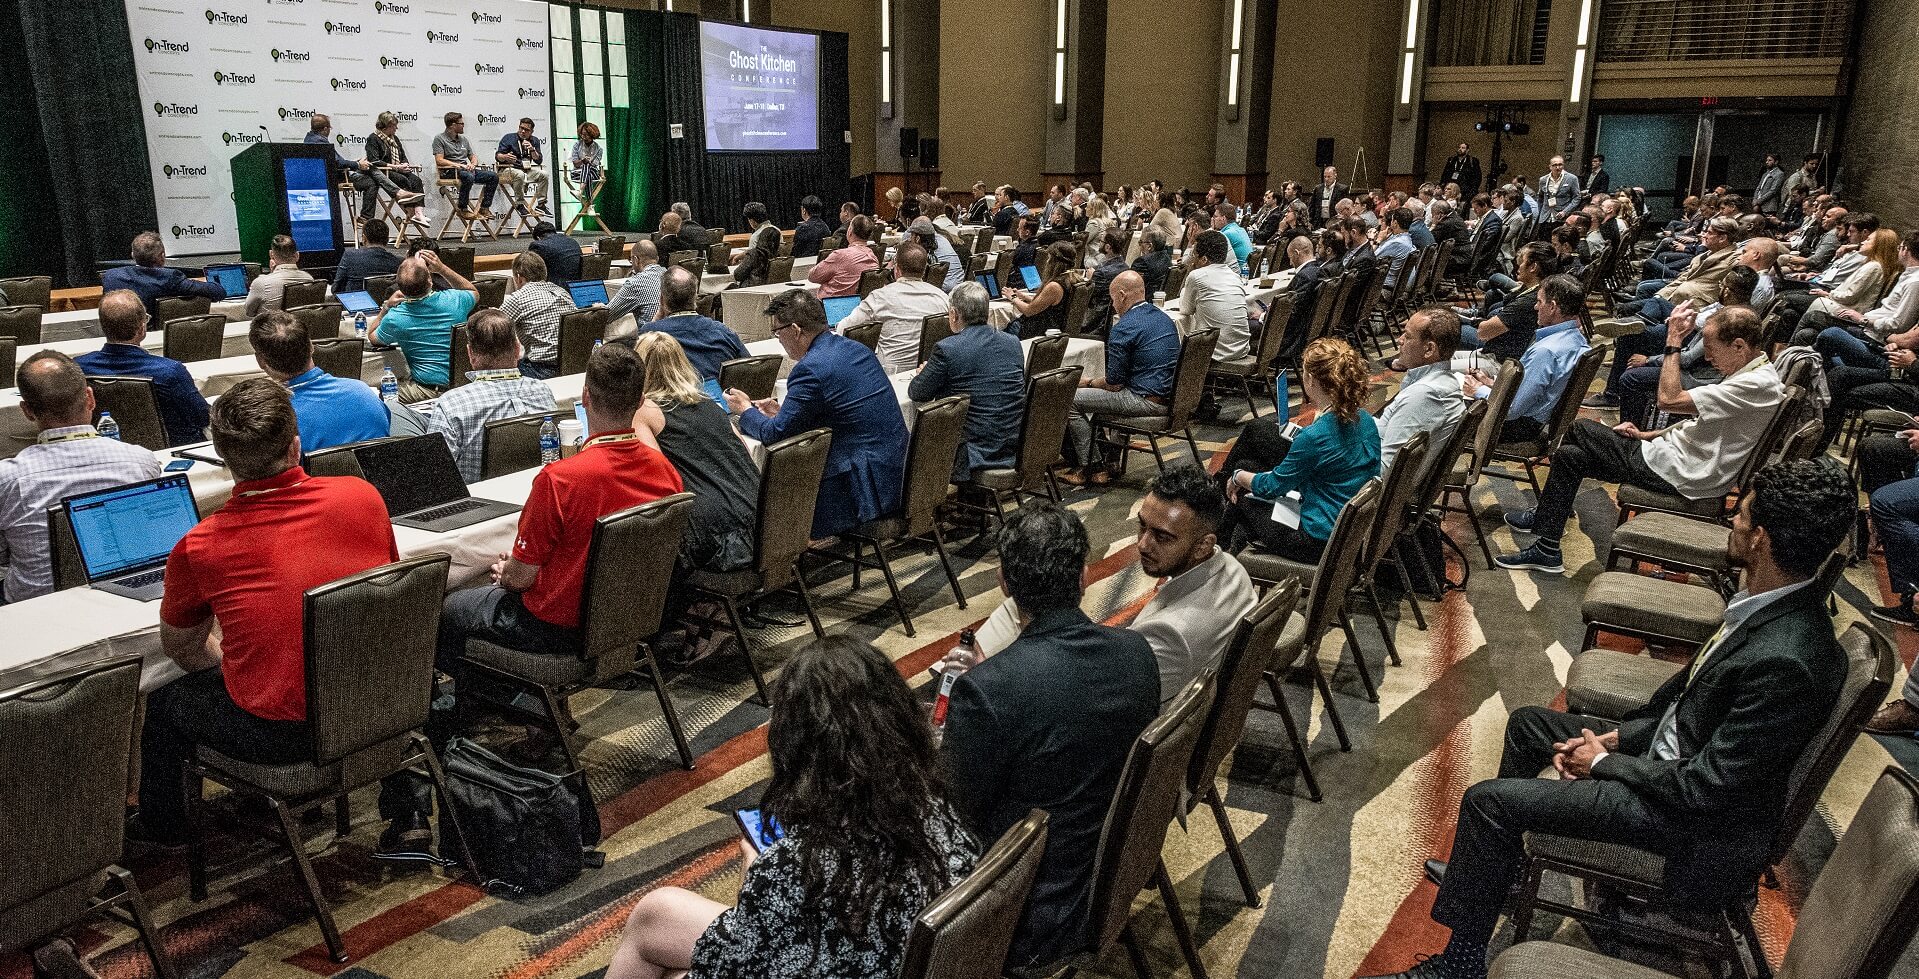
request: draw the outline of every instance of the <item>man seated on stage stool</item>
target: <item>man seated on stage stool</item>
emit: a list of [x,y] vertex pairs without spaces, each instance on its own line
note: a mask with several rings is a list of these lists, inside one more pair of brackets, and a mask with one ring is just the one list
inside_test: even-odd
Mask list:
[[367,290],[366,279],[373,276],[396,274],[402,259],[387,247],[389,240],[389,227],[385,220],[376,218],[368,221],[361,227],[360,238],[361,246],[347,249],[342,255],[332,283],[332,290],[336,297],[347,292]]
[[556,402],[552,390],[545,382],[523,374],[522,350],[513,324],[502,309],[479,309],[466,321],[466,346],[471,367],[470,382],[452,389],[437,399],[432,412],[425,414],[420,426],[424,431],[440,434],[448,442],[464,480],[470,484],[483,479],[484,431],[487,422],[555,410]]
[[249,287],[244,310],[246,316],[252,318],[269,309],[278,310],[284,308],[283,295],[287,285],[313,281],[313,276],[299,267],[299,253],[293,239],[287,235],[275,235],[270,243],[268,271],[256,277]]
[[607,306],[609,322],[616,321],[630,314],[641,327],[655,319],[658,314],[660,289],[665,268],[659,263],[659,253],[653,241],[642,239],[629,247],[629,254],[632,265],[631,273],[618,281],[617,291],[610,298]]
[[918,366],[920,342],[924,318],[947,312],[947,297],[940,287],[923,280],[930,259],[925,248],[908,238],[894,250],[899,278],[871,293],[840,321],[837,328],[840,333],[876,320],[882,324],[876,352],[888,375],[914,370]]
[[[499,180],[497,173],[492,168],[482,169],[476,166],[475,152],[470,141],[463,135],[465,126],[462,113],[448,111],[443,118],[445,130],[434,138],[432,146],[436,166],[442,179],[458,179],[458,215],[469,223],[491,212]],[[471,205],[471,189],[476,184],[482,188],[481,206],[475,210]]]
[[227,297],[221,284],[202,279],[190,279],[180,270],[167,267],[165,247],[158,233],[145,230],[134,237],[131,244],[132,265],[112,267],[101,274],[102,294],[119,290],[132,290],[143,304],[153,327],[162,326],[157,321],[157,303],[159,299],[169,297],[203,297],[215,302]]
[[1024,354],[1019,339],[989,324],[989,298],[984,287],[973,281],[956,287],[949,299],[949,327],[953,335],[939,340],[924,367],[910,380],[908,396],[921,404],[956,394],[969,397],[962,438],[951,478],[956,485],[971,482],[977,470],[1015,467],[1025,404]]
[[1098,453],[1093,428],[1102,418],[1126,418],[1168,415],[1181,343],[1176,325],[1164,311],[1146,301],[1143,277],[1129,269],[1115,278],[1110,291],[1115,317],[1107,339],[1105,372],[1103,378],[1082,380],[1074,399],[1074,412],[1069,415],[1067,436],[1081,472],[1067,472],[1059,478],[1070,485],[1107,484],[1112,478]]
[[701,315],[697,310],[699,282],[691,272],[681,267],[674,267],[659,274],[658,317],[639,321],[639,333],[660,332],[671,336],[679,342],[688,360],[702,381],[717,380],[725,361],[749,356],[749,352],[737,333],[720,321]]
[[534,133],[535,124],[532,118],[521,118],[516,132],[503,135],[498,144],[495,155],[499,183],[521,193],[521,201],[515,208],[530,220],[549,211],[547,200],[549,178],[544,166],[542,142]]
[[[212,443],[236,481],[232,498],[186,533],[169,556],[159,614],[161,648],[187,675],[149,694],[141,744],[139,811],[128,823],[128,839],[170,846],[184,842],[187,830],[182,772],[188,757],[201,745],[243,762],[278,766],[312,758],[302,643],[303,594],[309,589],[398,560],[397,547],[385,504],[371,485],[354,477],[310,477],[302,468],[297,419],[288,390],[276,380],[256,378],[241,382],[219,398],[212,422]],[[423,819],[405,848],[422,850],[432,842]]]
[[548,268],[539,253],[529,250],[516,255],[512,268],[512,290],[498,308],[510,319],[526,351],[517,368],[529,378],[543,379],[558,376],[560,369],[560,321],[564,316],[577,310],[571,293],[566,288],[549,281]]
[[[1519,882],[1527,833],[1540,833],[1629,846],[1662,856],[1674,906],[1707,914],[1751,897],[1768,861],[1770,843],[1783,817],[1795,764],[1832,715],[1846,677],[1846,660],[1813,579],[1819,568],[1852,528],[1857,494],[1847,474],[1829,459],[1777,463],[1759,472],[1736,513],[1727,552],[1732,565],[1745,571],[1746,588],[1727,605],[1723,627],[1646,703],[1618,723],[1532,706],[1518,708],[1508,720],[1499,777],[1474,785],[1461,800],[1449,863],[1428,862],[1428,874],[1440,884],[1431,917],[1452,931],[1445,951],[1398,974],[1399,979],[1484,979],[1486,950],[1511,888]],[[1550,764],[1560,777],[1537,777]]]
[[[400,347],[412,377],[408,385],[402,385],[402,400],[410,403],[442,393],[450,384],[451,331],[455,326],[465,321],[477,305],[477,291],[470,281],[447,267],[433,251],[424,251],[402,263],[397,273],[395,294],[383,298],[382,307],[370,323],[368,338],[373,343]],[[452,288],[434,290],[434,276],[443,276]]]
[[807,275],[808,280],[820,286],[817,297],[822,299],[859,295],[860,280],[864,273],[879,268],[879,263],[869,243],[874,233],[874,224],[872,218],[856,214],[845,226],[846,244],[817,261]]
[[153,392],[169,445],[176,446],[201,440],[208,421],[208,404],[183,363],[148,351],[142,344],[148,333],[148,315],[139,298],[132,290],[120,289],[103,293],[98,313],[105,342],[99,350],[81,355],[75,360],[88,376],[141,376],[153,380]]
[[[367,157],[351,160],[340,154],[336,148],[329,166],[330,182],[337,184],[340,179],[347,180],[361,195],[360,222],[368,224],[378,221],[378,192],[383,190],[402,207],[418,206],[424,199],[424,195],[401,187],[390,177],[385,169],[377,166]],[[332,127],[328,115],[317,113],[311,119],[309,132],[304,139],[305,144],[333,146]]]
[[52,592],[54,585],[47,510],[69,496],[159,477],[160,464],[154,453],[137,445],[99,436],[91,423],[95,406],[93,393],[80,368],[66,354],[44,349],[19,366],[16,381],[22,415],[38,430],[35,439],[10,459],[0,460],[0,606]]
[[272,309],[253,318],[248,339],[260,368],[270,377],[289,387],[304,452],[385,437],[390,433],[389,411],[373,389],[358,379],[335,377],[314,365],[312,343],[306,327],[293,314]]

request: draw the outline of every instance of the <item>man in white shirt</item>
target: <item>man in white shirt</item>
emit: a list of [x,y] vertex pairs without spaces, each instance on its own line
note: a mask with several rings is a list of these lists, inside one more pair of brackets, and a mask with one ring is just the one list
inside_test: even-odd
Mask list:
[[1582,482],[1587,478],[1633,485],[1652,491],[1701,501],[1729,493],[1748,453],[1754,452],[1784,398],[1784,388],[1765,353],[1764,332],[1757,312],[1742,306],[1723,306],[1704,323],[1705,359],[1726,376],[1722,382],[1685,390],[1678,353],[1695,327],[1695,314],[1689,303],[1682,303],[1668,319],[1667,353],[1662,363],[1657,399],[1660,410],[1689,417],[1663,429],[1644,433],[1630,420],[1610,428],[1586,418],[1576,422],[1552,457],[1550,475],[1534,510],[1509,512],[1505,521],[1514,530],[1535,535],[1534,543],[1515,554],[1498,558],[1495,563],[1507,569],[1564,573],[1559,542]]
[[839,323],[839,332],[876,320],[883,323],[876,353],[889,376],[918,367],[920,340],[924,318],[947,313],[948,299],[941,287],[923,281],[929,258],[925,249],[915,242],[907,241],[896,249],[896,264],[900,278],[873,292]]
[[53,591],[53,581],[47,509],[68,496],[159,477],[161,464],[150,450],[99,435],[91,423],[96,401],[79,365],[58,351],[41,351],[19,367],[16,380],[22,415],[38,429],[37,439],[12,458],[0,461],[0,578],[0,603],[17,602]]
[[661,279],[665,268],[659,264],[658,248],[649,240],[641,240],[629,248],[634,272],[620,280],[617,292],[611,298],[608,304],[608,321],[616,321],[631,314],[641,328],[655,319],[658,311]]
[[520,372],[530,378],[542,379],[557,376],[560,368],[559,339],[560,319],[577,308],[568,289],[548,281],[548,267],[541,256],[528,249],[514,259],[512,277],[513,289],[503,302],[500,308],[520,335],[525,354],[518,365]]
[[1219,339],[1212,358],[1215,362],[1236,360],[1251,355],[1251,330],[1247,307],[1246,287],[1233,260],[1225,234],[1209,229],[1198,236],[1194,249],[1196,260],[1190,268],[1181,290],[1181,307],[1188,331],[1211,327],[1219,329]]
[[270,270],[255,278],[248,290],[245,305],[245,314],[249,319],[268,309],[282,309],[284,290],[288,284],[313,281],[313,276],[298,267],[299,253],[293,239],[286,235],[276,235],[272,241],[269,253]]
[[549,386],[543,381],[524,376],[518,366],[522,347],[504,310],[484,309],[476,311],[467,321],[466,343],[472,369],[470,382],[450,390],[435,401],[433,411],[425,415],[424,429],[443,436],[452,450],[464,480],[470,484],[483,478],[484,429],[488,422],[556,409],[556,402]]

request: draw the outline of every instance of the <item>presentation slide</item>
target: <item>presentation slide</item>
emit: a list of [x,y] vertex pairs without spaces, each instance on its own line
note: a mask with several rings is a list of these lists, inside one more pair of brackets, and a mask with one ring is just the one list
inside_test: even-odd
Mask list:
[[703,99],[707,150],[712,151],[818,151],[818,37],[812,34],[768,30],[701,21]]

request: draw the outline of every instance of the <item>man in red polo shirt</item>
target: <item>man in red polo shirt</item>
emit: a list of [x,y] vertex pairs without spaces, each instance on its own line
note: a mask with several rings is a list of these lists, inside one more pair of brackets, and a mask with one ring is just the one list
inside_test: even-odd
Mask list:
[[128,838],[163,845],[178,845],[185,837],[182,767],[197,744],[238,760],[267,765],[292,763],[311,756],[311,729],[307,721],[303,646],[303,593],[308,589],[397,560],[395,537],[380,495],[362,479],[310,477],[302,468],[298,424],[287,388],[271,379],[258,378],[240,383],[218,399],[211,413],[212,442],[236,480],[232,499],[186,534],[169,555],[160,610],[162,650],[189,674],[149,695],[143,731],[139,813],[128,825]]

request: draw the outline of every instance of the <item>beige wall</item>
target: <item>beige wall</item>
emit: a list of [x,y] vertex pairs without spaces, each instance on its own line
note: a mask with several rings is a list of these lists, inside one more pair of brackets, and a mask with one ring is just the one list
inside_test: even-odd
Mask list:
[[[1453,155],[1459,142],[1465,141],[1482,165],[1482,191],[1487,190],[1485,178],[1490,176],[1492,134],[1475,132],[1472,127],[1484,118],[1485,110],[1482,105],[1460,106],[1435,105],[1429,108],[1425,133],[1423,167],[1414,175],[1418,182],[1437,180],[1448,158]],[[1558,151],[1555,138],[1558,116],[1556,103],[1538,105],[1526,116],[1533,129],[1527,136],[1505,138],[1502,142],[1502,154],[1508,165],[1507,180],[1515,171],[1525,173],[1534,189],[1550,158]],[[1576,174],[1584,172],[1584,166],[1569,162],[1569,168]]]
[[1910,67],[1919,61],[1919,6],[1908,0],[1865,0],[1865,19],[1862,26],[1856,87],[1842,130],[1847,195],[1878,214],[1889,226],[1904,230],[1919,226],[1919,169],[1912,164],[1919,158],[1919,78]]
[[847,33],[848,41],[849,124],[853,136],[850,152],[850,174],[857,175],[872,172],[875,168],[874,126],[878,85],[878,0],[756,0],[755,6],[769,10],[762,22],[778,27],[790,27]]
[[1043,134],[1050,93],[1050,38],[1052,5],[1032,2],[1007,4],[986,0],[942,0],[940,7],[941,55],[940,102],[942,179],[951,188],[968,187],[976,178],[992,183],[1010,182],[1026,193],[1038,189],[1044,153]]
[[1335,158],[1342,180],[1351,180],[1356,149],[1365,148],[1369,186],[1384,186],[1391,125],[1391,87],[1397,74],[1395,27],[1402,24],[1400,4],[1393,0],[1279,0],[1277,20],[1282,25],[1275,60],[1268,152],[1269,183],[1291,178],[1307,184],[1319,180],[1314,155],[1316,137],[1330,136],[1335,139]]
[[1106,184],[1111,187],[1159,178],[1169,186],[1203,187],[1210,182],[1215,160],[1214,129],[1219,86],[1217,59],[1223,4],[1199,3],[1179,7],[1177,25],[1166,22],[1172,8],[1156,0],[1108,0],[1103,163]]

